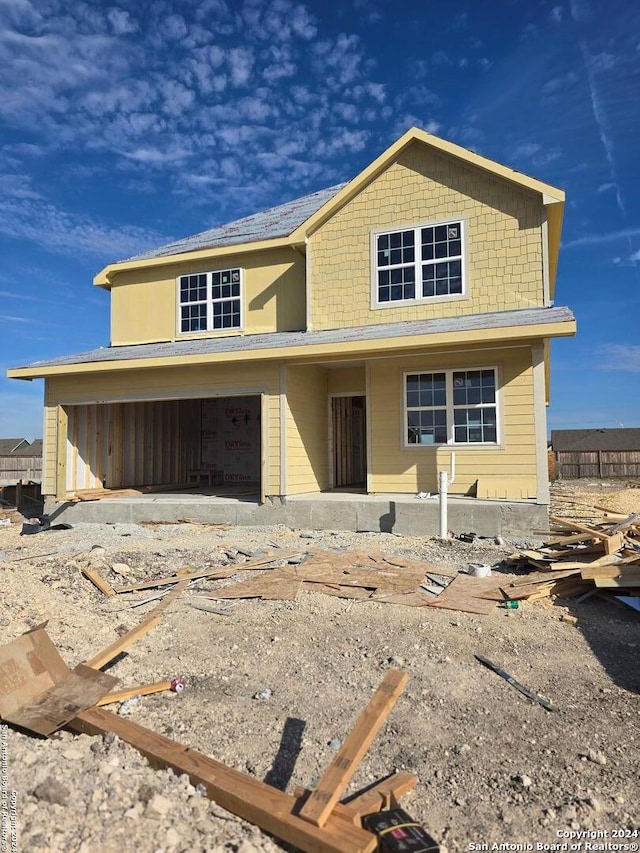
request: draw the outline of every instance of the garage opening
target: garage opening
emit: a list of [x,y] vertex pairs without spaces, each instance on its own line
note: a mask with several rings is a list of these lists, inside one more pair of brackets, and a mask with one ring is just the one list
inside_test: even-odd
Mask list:
[[66,481],[67,491],[102,488],[180,487],[181,491],[196,491],[214,494],[261,495],[262,450],[261,399],[259,395],[194,399],[93,404],[64,407],[68,416]]

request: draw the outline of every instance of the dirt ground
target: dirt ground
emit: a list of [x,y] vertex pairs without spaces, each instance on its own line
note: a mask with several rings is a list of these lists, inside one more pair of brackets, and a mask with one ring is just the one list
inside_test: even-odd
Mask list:
[[[470,845],[510,844],[555,845],[573,840],[573,850],[638,850],[640,807],[638,763],[640,692],[640,617],[633,609],[594,597],[584,601],[538,602],[481,616],[433,608],[356,602],[303,590],[296,601],[240,600],[225,615],[193,609],[188,591],[164,615],[161,623],[107,669],[126,687],[183,675],[188,686],[182,694],[160,693],[110,709],[291,793],[296,785],[313,786],[390,667],[405,669],[409,684],[364,759],[349,789],[350,793],[399,768],[416,773],[420,782],[401,805],[450,851],[481,850]],[[156,602],[130,607],[149,593],[105,597],[80,574],[79,566],[93,550],[94,564],[115,584],[188,566],[198,570],[225,563],[241,566],[242,561],[274,548],[302,554],[312,548],[376,550],[458,570],[473,562],[489,563],[495,572],[509,574],[501,559],[524,542],[446,542],[384,534],[318,533],[277,528],[220,528],[193,524],[161,525],[79,524],[70,529],[20,537],[21,518],[5,512],[14,522],[0,527],[0,623],[4,643],[47,619],[49,634],[70,667],[91,657],[150,612]],[[150,768],[134,749],[110,736],[92,737],[62,731],[45,741],[11,728],[2,732],[8,792],[15,791],[16,850],[31,852],[188,851],[277,851],[289,848],[209,801],[183,777]],[[610,489],[566,482],[555,487],[556,510],[585,512],[596,501],[626,511],[640,510],[640,490],[616,485]],[[557,714],[544,710],[476,661],[473,653],[483,654],[559,707]],[[202,581],[200,588],[213,591],[233,580]],[[576,628],[559,620],[568,610],[579,618]],[[124,576],[109,570],[119,563]]]

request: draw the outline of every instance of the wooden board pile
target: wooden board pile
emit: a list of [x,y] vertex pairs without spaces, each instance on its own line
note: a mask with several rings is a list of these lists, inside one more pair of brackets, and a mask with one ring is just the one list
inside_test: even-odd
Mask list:
[[513,582],[501,590],[508,599],[533,601],[551,596],[565,597],[584,596],[603,590],[625,595],[636,596],[640,593],[640,512],[628,516],[607,512],[602,520],[590,523],[551,516],[550,520],[559,534],[548,539],[541,548],[513,553],[505,562],[512,567],[532,571],[527,577]]

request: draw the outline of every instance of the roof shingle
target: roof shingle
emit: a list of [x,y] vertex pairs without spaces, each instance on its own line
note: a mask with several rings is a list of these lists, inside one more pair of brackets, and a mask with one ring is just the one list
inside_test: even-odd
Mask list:
[[164,246],[130,257],[127,261],[145,260],[204,249],[219,248],[227,246],[288,236],[341,190],[346,184],[342,183],[234,221],[173,242]]

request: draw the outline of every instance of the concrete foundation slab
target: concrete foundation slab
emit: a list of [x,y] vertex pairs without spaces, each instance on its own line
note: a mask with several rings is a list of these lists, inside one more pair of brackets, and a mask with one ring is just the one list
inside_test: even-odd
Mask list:
[[[293,529],[338,530],[385,532],[408,536],[433,536],[439,534],[439,502],[437,498],[423,500],[410,495],[372,495],[337,492],[300,495],[262,504],[256,499],[221,497],[213,494],[180,492],[102,499],[88,502],[66,503],[46,502],[45,511],[53,519],[71,524],[80,522],[111,523],[173,522],[189,520],[205,523],[226,523],[239,526],[263,526],[284,525]],[[545,530],[548,525],[547,507],[530,502],[489,501],[463,497],[451,497],[448,504],[448,527],[454,534],[471,533],[486,537],[531,538],[534,530]]]

